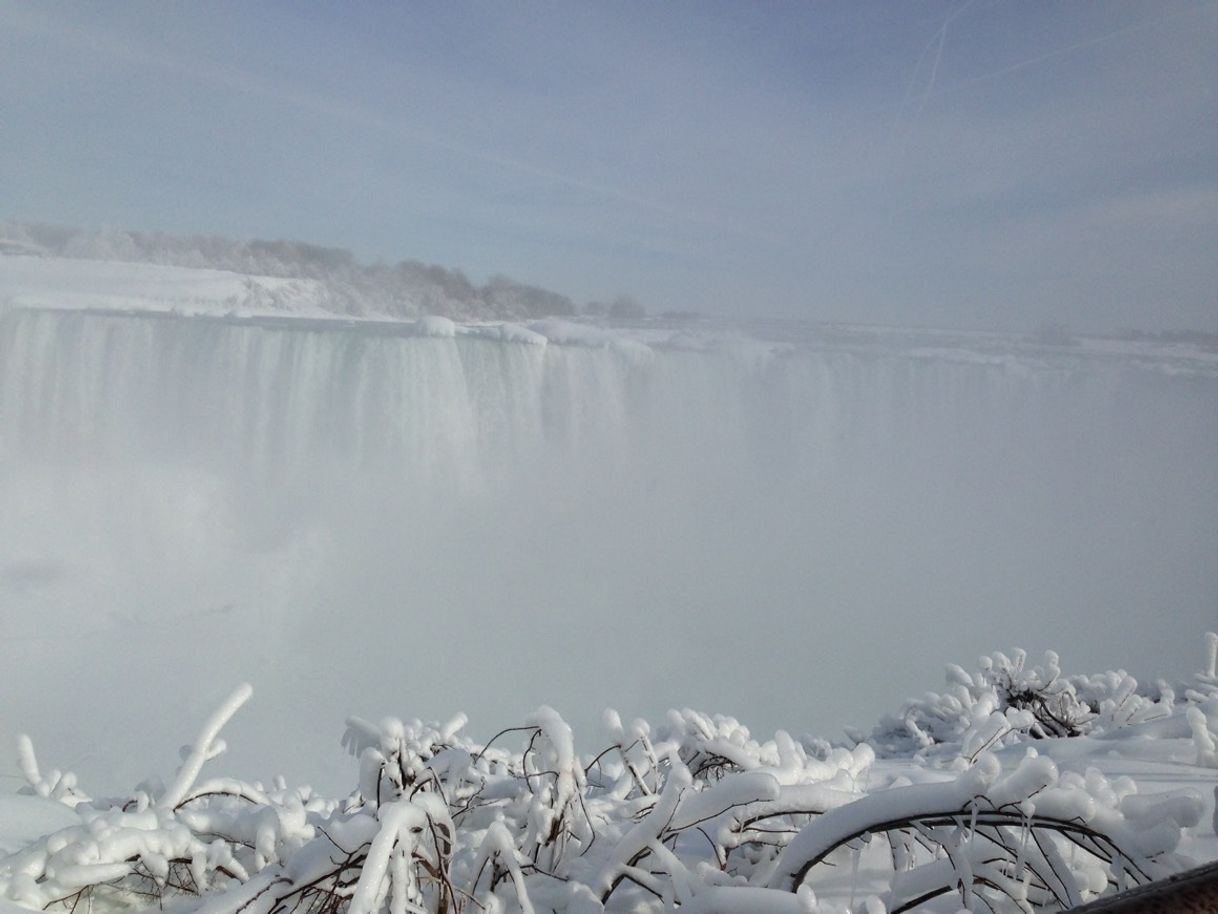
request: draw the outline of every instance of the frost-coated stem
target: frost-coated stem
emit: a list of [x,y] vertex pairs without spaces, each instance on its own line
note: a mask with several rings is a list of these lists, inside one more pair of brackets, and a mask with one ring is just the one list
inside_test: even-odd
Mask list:
[[1218,768],[1218,744],[1209,730],[1207,716],[1199,707],[1193,705],[1188,707],[1186,713],[1196,751],[1196,765],[1205,768]]
[[252,695],[253,690],[251,684],[243,683],[228,697],[206,722],[189,753],[179,768],[173,783],[157,803],[160,808],[171,809],[176,807],[195,783],[203,766],[213,755],[213,745],[220,731]]
[[19,767],[28,784],[37,790],[42,781],[40,770],[37,761],[32,742],[29,736],[25,734],[19,734],[17,738],[18,760]]

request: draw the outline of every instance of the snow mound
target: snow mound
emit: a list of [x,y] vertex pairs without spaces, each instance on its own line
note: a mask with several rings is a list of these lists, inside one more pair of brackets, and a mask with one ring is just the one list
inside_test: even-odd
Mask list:
[[68,806],[59,801],[35,795],[0,795],[0,857],[11,854],[51,833],[80,824],[80,817]]
[[549,342],[546,336],[519,324],[509,323],[485,325],[472,325],[462,328],[466,335],[509,343],[544,346]]
[[531,322],[528,329],[547,338],[550,343],[562,346],[576,346],[611,350],[624,356],[631,362],[640,363],[649,360],[654,354],[652,347],[642,341],[627,334],[592,325],[557,319],[545,319]]
[[426,337],[443,338],[454,338],[457,334],[456,324],[451,320],[445,317],[433,315],[429,315],[419,318],[415,323],[414,328],[417,335]]
[[237,274],[227,271],[108,261],[89,261],[64,258],[18,255],[0,257],[0,303],[11,307],[68,310],[112,310],[142,312],[171,312],[189,315],[212,315],[237,314],[275,316],[328,316],[322,285],[312,280]]

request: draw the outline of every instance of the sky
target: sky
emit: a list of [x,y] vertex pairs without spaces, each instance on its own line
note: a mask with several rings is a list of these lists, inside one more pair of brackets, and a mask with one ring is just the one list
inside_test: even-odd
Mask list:
[[935,0],[905,2],[705,3],[16,3],[0,0],[0,218],[254,238],[288,238],[353,249],[363,260],[417,259],[461,268],[478,281],[500,272],[586,301],[630,293],[651,310],[1027,331],[1055,322],[1081,330],[1185,328],[1218,331],[1218,1],[1067,3]]

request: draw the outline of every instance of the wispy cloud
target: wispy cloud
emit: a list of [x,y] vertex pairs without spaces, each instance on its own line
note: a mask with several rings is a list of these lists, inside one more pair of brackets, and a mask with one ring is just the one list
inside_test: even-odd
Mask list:
[[351,99],[314,92],[305,92],[232,65],[218,66],[197,57],[188,57],[92,24],[87,29],[40,7],[16,7],[11,18],[5,14],[9,26],[77,50],[104,55],[121,63],[173,72],[190,80],[297,109],[349,126],[372,130],[569,189],[597,198],[648,211],[673,220],[709,227],[735,235],[747,235],[764,242],[781,240],[771,232],[720,219],[699,210],[678,206],[655,196],[645,195],[580,177],[576,174],[466,143],[420,121],[410,121],[370,109]]
[[1196,6],[1157,16],[1037,54],[992,71],[962,79],[940,89],[928,91],[927,95],[948,95],[969,89],[978,84],[995,81],[1046,62],[1066,57],[1120,38],[1160,26],[1179,19],[1218,9],[1218,2],[1208,1]]

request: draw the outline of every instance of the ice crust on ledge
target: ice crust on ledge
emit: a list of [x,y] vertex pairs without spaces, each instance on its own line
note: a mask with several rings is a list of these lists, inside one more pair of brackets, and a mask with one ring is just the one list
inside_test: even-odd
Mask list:
[[1181,343],[1082,338],[1068,346],[1040,344],[1012,334],[772,321],[740,324],[719,320],[650,320],[608,325],[587,319],[545,318],[522,323],[496,320],[455,321],[446,316],[425,314],[413,320],[373,312],[353,314],[336,310],[323,284],[311,279],[264,276],[211,269],[31,255],[20,253],[0,254],[0,313],[7,309],[75,310],[217,318],[236,321],[302,321],[304,325],[377,328],[387,333],[437,338],[474,337],[518,344],[565,346],[612,350],[634,363],[646,362],[656,350],[724,353],[754,366],[798,348],[859,352],[874,356],[897,354],[910,359],[1000,367],[1014,373],[1037,373],[1080,362],[1119,360],[1173,376],[1202,374],[1218,377],[1218,353]]

